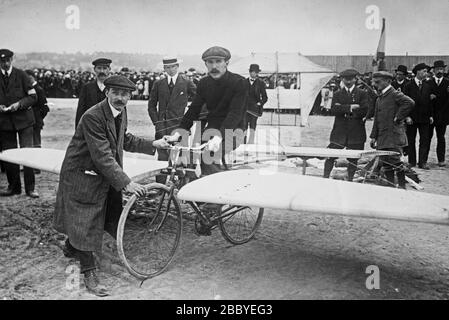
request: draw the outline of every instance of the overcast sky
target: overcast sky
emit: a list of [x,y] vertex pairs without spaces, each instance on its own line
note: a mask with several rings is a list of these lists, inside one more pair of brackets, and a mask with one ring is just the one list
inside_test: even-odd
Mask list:
[[[364,25],[368,15],[365,11],[368,5],[378,5],[381,17],[386,17],[386,55],[408,54],[414,55],[427,54],[444,55],[449,54],[449,0],[279,0],[84,0],[0,0],[0,47],[7,47],[16,52],[47,51],[64,52],[84,52],[105,51],[173,54],[199,54],[212,45],[226,46],[234,54],[243,55],[253,52],[300,52],[305,55],[318,54],[326,55],[337,54],[374,54],[381,30],[370,30]],[[80,30],[70,30],[66,28],[66,7],[73,4],[80,8]]]

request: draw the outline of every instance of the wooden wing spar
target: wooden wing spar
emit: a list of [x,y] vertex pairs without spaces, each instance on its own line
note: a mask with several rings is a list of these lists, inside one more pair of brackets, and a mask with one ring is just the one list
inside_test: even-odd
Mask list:
[[247,169],[241,170],[227,171],[204,177],[185,185],[179,192],[177,197],[181,200],[266,208],[325,214],[347,215],[359,217],[393,219],[441,224],[449,224],[449,196],[438,195],[421,192],[407,191],[393,188],[327,179],[317,177],[275,172],[262,169]]
[[[59,174],[61,170],[61,168],[65,154],[65,150],[61,150],[42,148],[23,148],[19,149],[12,149],[4,151],[0,153],[0,160],[17,164],[54,173]],[[129,154],[125,154],[123,161],[124,171],[133,181],[138,181],[156,174],[161,170],[168,167],[168,162],[154,160],[150,158],[139,158],[133,157]]]

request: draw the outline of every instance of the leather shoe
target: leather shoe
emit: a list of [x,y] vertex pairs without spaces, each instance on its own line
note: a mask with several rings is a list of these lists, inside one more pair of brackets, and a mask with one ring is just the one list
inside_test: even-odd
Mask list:
[[445,167],[446,166],[445,162],[439,162],[438,165],[440,167]]
[[39,198],[39,194],[35,191],[28,191],[30,192],[26,192],[27,196],[31,197],[32,198]]
[[424,163],[423,164],[419,164],[418,166],[420,169],[429,170],[430,170],[430,166],[429,168],[428,164]]
[[69,245],[67,244],[67,240],[63,248],[62,249],[64,256],[68,258],[72,258],[79,259],[79,258],[75,249]]
[[21,191],[15,191],[11,189],[8,188],[6,191],[0,192],[0,196],[5,197],[16,195],[20,195],[21,193]]
[[106,287],[102,285],[101,285],[99,280],[95,269],[94,269],[84,272],[84,281],[86,288],[90,293],[95,294],[95,295],[100,297],[104,297],[109,295],[109,293]]

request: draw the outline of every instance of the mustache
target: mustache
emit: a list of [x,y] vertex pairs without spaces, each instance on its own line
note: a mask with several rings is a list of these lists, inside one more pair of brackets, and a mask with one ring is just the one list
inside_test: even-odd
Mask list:
[[104,73],[102,72],[97,75],[99,76],[108,76]]
[[210,73],[219,73],[220,71],[219,70],[214,68],[214,69],[211,70]]

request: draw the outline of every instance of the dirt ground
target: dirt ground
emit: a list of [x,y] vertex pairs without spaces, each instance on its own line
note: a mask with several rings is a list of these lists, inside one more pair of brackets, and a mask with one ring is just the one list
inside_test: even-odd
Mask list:
[[[449,230],[447,226],[372,219],[364,219],[271,210],[266,210],[261,227],[254,240],[241,246],[234,246],[225,241],[217,230],[209,237],[197,237],[189,220],[184,223],[182,242],[175,259],[166,272],[142,285],[126,271],[118,259],[113,239],[105,235],[103,255],[99,260],[101,277],[112,293],[109,299],[377,299],[449,299]],[[22,195],[0,199],[0,299],[97,299],[85,291],[81,280],[79,289],[75,284],[77,263],[64,257],[60,248],[65,237],[54,231],[51,226],[58,176],[50,173],[37,174],[37,188],[42,196],[35,201]],[[74,130],[75,100],[62,101],[55,98],[43,132],[43,147],[65,149]],[[329,117],[311,117],[309,127],[281,127],[281,144],[326,147],[333,119]],[[441,169],[436,166],[435,141],[433,141],[430,157],[431,171],[418,170],[425,192],[449,194],[449,168]],[[145,104],[133,102],[129,109],[129,131],[151,138],[154,132],[147,115]],[[380,274],[380,289],[367,290],[365,283],[367,277],[366,268],[371,265],[379,266]],[[6,176],[0,173],[0,188],[6,187]],[[272,117],[266,114],[260,123],[269,123]],[[292,122],[292,116],[282,115],[283,119]],[[373,199],[373,201],[386,201],[389,199]],[[311,174],[321,174],[312,169]],[[368,123],[368,132],[372,126]]]

